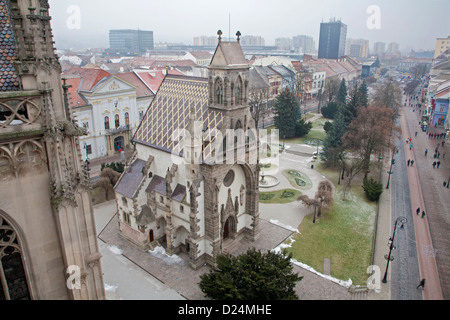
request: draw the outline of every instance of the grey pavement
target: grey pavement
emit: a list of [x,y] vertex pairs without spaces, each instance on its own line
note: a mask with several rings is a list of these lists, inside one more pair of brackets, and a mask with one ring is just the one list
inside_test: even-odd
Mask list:
[[[129,259],[122,255],[120,249],[112,245],[104,243],[101,239],[98,240],[99,250],[102,256],[101,261],[107,301],[108,300],[180,300],[186,299],[183,296],[159,281]],[[95,206],[94,211],[96,224],[97,234],[101,233],[114,217],[116,212],[116,205],[115,201],[112,201]]]
[[[433,246],[432,248],[418,248],[423,252],[435,256],[440,278],[444,299],[450,299],[450,239],[449,235],[450,231],[450,189],[443,186],[443,182],[448,182],[450,178],[449,141],[448,137],[443,147],[442,145],[443,139],[429,139],[427,133],[422,131],[419,127],[419,122],[421,117],[419,109],[415,109],[405,106],[404,111],[408,124],[409,131],[414,142],[414,155],[419,176],[425,207],[426,212]],[[435,128],[431,126],[427,131],[431,133],[441,133],[445,131],[441,128]],[[434,151],[439,143],[440,158],[435,160],[433,156]],[[439,168],[433,168],[432,163],[439,160],[441,164]],[[428,155],[425,157],[425,149],[429,150]],[[443,159],[444,153],[448,155]],[[416,138],[415,134],[416,130],[418,134]]]
[[[109,299],[153,299],[157,297],[161,299],[178,299],[201,300],[206,299],[198,286],[201,274],[210,271],[205,265],[198,270],[193,270],[187,265],[188,257],[185,253],[178,254],[180,258],[184,260],[183,264],[168,265],[169,262],[140,249],[125,240],[118,235],[118,226],[115,200],[96,206],[94,210],[102,257],[102,266]],[[261,236],[257,241],[249,243],[238,240],[232,247],[232,254],[241,254],[251,247],[265,251],[276,248],[293,234],[293,230],[299,226],[304,216],[311,213],[305,210],[300,203],[294,202],[289,205],[273,208],[269,205],[260,204],[260,216]],[[301,300],[352,300],[352,295],[347,288],[322,276],[294,264],[294,271],[304,278],[297,284],[296,291]],[[324,178],[310,167],[310,157],[300,157],[286,153],[281,156],[281,167],[287,166],[303,172],[309,176],[313,183],[311,188],[302,192],[313,196],[318,182]],[[281,172],[274,172],[280,179],[280,183],[276,188],[293,188]],[[139,282],[140,277],[145,280]]]

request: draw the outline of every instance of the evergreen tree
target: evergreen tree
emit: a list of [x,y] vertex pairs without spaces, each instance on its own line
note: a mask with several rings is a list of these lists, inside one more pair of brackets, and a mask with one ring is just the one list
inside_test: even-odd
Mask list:
[[310,131],[312,129],[313,125],[311,122],[307,122],[303,119],[301,119],[297,122],[296,126],[295,135],[297,137],[301,137],[307,135]]
[[350,98],[347,102],[346,104],[341,106],[340,111],[344,117],[345,125],[348,126],[351,122],[354,119],[358,116],[358,112],[361,107],[362,107],[361,102],[361,94],[356,85],[352,91]]
[[368,92],[368,88],[367,84],[364,79],[364,81],[363,82],[358,89],[360,94],[360,105],[364,107],[367,107],[369,102]]
[[328,131],[324,142],[322,151],[321,155],[321,159],[328,165],[334,165],[338,164],[343,154],[344,150],[342,140],[342,138],[346,130],[346,125],[344,120],[344,116],[339,112],[336,116],[335,120],[330,127]]
[[287,88],[276,98],[274,109],[275,109],[274,114],[275,125],[279,130],[280,137],[290,138],[295,136],[296,125],[301,116],[300,109],[298,102],[294,94]]
[[219,255],[216,260],[217,268],[207,273],[200,276],[201,280],[199,286],[203,293],[208,297],[215,300],[296,300],[298,297],[294,290],[296,283],[302,279],[299,275],[293,273],[293,267],[290,261],[292,254],[285,256],[283,254],[270,251],[264,254],[259,250],[252,248],[245,253],[237,257],[230,255]]
[[337,96],[336,101],[338,104],[339,105],[345,105],[347,100],[347,95],[348,93],[346,84],[344,79],[342,79]]
[[338,105],[336,102],[332,101],[327,104],[327,106],[323,107],[321,111],[322,114],[325,118],[330,119],[334,119],[336,114],[339,110]]

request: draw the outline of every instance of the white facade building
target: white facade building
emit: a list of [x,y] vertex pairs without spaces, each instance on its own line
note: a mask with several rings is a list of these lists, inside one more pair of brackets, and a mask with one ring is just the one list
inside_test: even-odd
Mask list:
[[79,125],[88,129],[88,136],[81,137],[80,141],[83,157],[92,159],[113,154],[121,149],[130,148],[131,139],[148,107],[153,99],[154,93],[133,73],[118,75],[113,75],[97,69],[73,69],[62,75],[66,79],[66,84],[73,85],[69,90],[74,116]]

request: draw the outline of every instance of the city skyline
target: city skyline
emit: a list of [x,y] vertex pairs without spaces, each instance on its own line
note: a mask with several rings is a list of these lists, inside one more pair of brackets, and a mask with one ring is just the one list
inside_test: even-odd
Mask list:
[[192,44],[194,36],[215,36],[218,29],[222,30],[225,37],[233,37],[238,29],[243,35],[260,36],[264,38],[266,45],[274,45],[277,37],[293,37],[297,35],[312,36],[318,46],[320,24],[334,18],[339,19],[348,26],[347,38],[368,39],[372,48],[374,42],[398,42],[402,52],[434,49],[436,38],[447,36],[450,31],[450,24],[446,13],[450,11],[450,2],[445,0],[420,1],[399,0],[395,1],[379,0],[320,0],[313,3],[304,3],[292,0],[285,0],[278,2],[248,0],[244,2],[232,0],[228,1],[225,7],[213,1],[193,0],[188,3],[180,0],[163,1],[159,0],[148,1],[128,0],[126,8],[117,9],[113,1],[98,0],[94,2],[85,0],[50,0],[50,11],[57,49],[77,48],[81,49],[93,47],[108,47],[109,43],[108,34],[110,29],[136,29],[153,31],[155,43],[164,42]]

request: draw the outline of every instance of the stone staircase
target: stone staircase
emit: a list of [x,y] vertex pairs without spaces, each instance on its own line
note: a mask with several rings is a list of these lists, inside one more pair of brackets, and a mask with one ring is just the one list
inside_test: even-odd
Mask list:
[[368,300],[368,296],[369,290],[367,287],[363,286],[353,286],[349,288],[349,292],[351,293],[351,300]]
[[224,254],[228,254],[235,255],[239,253],[240,253],[240,249],[242,248],[241,240],[240,238],[236,239],[227,238],[229,239],[225,239],[222,244],[222,250]]

